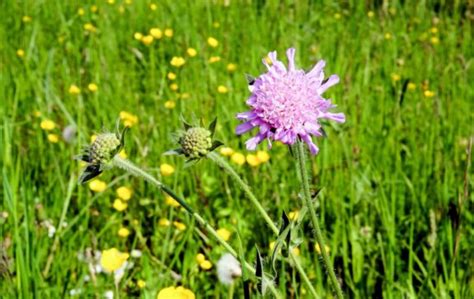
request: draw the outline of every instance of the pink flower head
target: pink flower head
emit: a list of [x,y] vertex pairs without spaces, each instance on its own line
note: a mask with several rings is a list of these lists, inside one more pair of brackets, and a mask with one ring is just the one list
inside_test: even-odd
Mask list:
[[270,52],[268,56],[272,62],[270,66],[264,59],[263,63],[269,70],[250,83],[249,88],[252,94],[246,102],[251,107],[250,111],[239,113],[236,118],[245,122],[236,127],[236,134],[240,135],[256,127],[260,128],[257,135],[249,139],[246,143],[247,150],[254,150],[258,144],[267,139],[271,148],[271,140],[278,140],[285,144],[294,144],[298,137],[307,143],[312,154],[317,154],[319,150],[312,140],[312,136],[324,136],[319,119],[328,119],[343,123],[346,116],[342,113],[330,113],[330,109],[335,107],[330,100],[323,98],[322,94],[330,87],[338,83],[340,78],[336,75],[332,75],[324,81],[324,74],[323,70],[325,63],[322,59],[307,73],[303,70],[295,68],[295,48],[287,49],[288,69],[282,62],[277,59],[276,51]]

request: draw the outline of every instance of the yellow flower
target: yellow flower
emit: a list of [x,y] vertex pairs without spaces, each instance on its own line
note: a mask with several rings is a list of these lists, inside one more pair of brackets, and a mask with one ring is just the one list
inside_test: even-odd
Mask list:
[[232,148],[228,147],[222,147],[220,150],[221,155],[226,156],[231,156],[234,152],[234,150]]
[[[318,243],[316,243],[314,247],[315,247],[316,252],[319,254],[321,254],[321,250]],[[330,251],[330,250],[329,246],[325,245],[325,249],[328,254]]]
[[258,166],[260,163],[260,162],[256,155],[252,154],[249,154],[246,156],[246,160],[248,164],[254,167]]
[[121,199],[127,201],[131,199],[133,191],[128,187],[124,186],[122,186],[118,188],[117,187],[116,192],[117,196]]
[[118,154],[121,158],[126,159],[127,157],[127,155],[124,149],[122,149]]
[[411,90],[412,91],[416,89],[416,84],[411,82],[407,85],[408,90]]
[[196,49],[192,48],[188,48],[187,51],[188,56],[193,57],[197,55],[197,53]]
[[167,78],[170,80],[174,80],[178,77],[177,76],[175,73],[171,72],[170,71],[167,75]]
[[186,229],[186,225],[183,223],[176,221],[174,221],[173,224],[178,230],[183,231]]
[[49,119],[44,119],[46,120],[41,121],[40,126],[42,130],[48,131],[52,130],[56,128],[56,126],[55,122]]
[[168,109],[172,109],[175,108],[176,105],[175,101],[171,100],[169,100],[165,102],[164,107]]
[[165,204],[166,204],[172,207],[180,207],[180,205],[175,199],[168,195],[166,195],[165,198]]
[[240,166],[244,164],[246,160],[244,155],[240,153],[236,152],[237,153],[233,153],[231,157],[231,161],[236,164]]
[[115,248],[110,248],[112,249],[104,250],[101,255],[100,263],[103,269],[107,272],[113,272],[119,269],[129,257],[129,253],[123,253],[119,251]]
[[393,73],[392,72],[391,77],[392,81],[396,82],[400,80],[401,78],[401,76],[399,74]]
[[138,288],[142,289],[143,288],[146,286],[146,282],[144,280],[138,279],[140,280],[137,280],[136,284]]
[[194,293],[190,290],[183,287],[182,286],[176,287],[170,286],[172,287],[168,287],[161,290],[160,291],[157,296],[156,299],[195,299],[195,297]]
[[220,23],[218,22],[214,22],[213,25],[214,28],[219,28],[220,27]]
[[339,13],[335,13],[334,16],[335,19],[341,19],[342,15]]
[[107,0],[108,4],[112,4],[111,5],[115,3],[115,0]]
[[42,115],[41,112],[36,110],[36,111],[33,112],[33,115],[38,118],[39,117]]
[[22,49],[18,49],[16,52],[16,55],[19,57],[24,57],[25,53],[26,52]]
[[168,219],[164,218],[160,218],[158,222],[158,225],[161,226],[165,227],[170,226],[170,221]]
[[138,122],[138,117],[135,115],[126,111],[121,111],[119,114],[120,119],[123,121],[125,126],[130,127],[137,124]]
[[221,228],[216,231],[219,236],[225,241],[228,241],[230,239],[231,233],[230,231],[225,228]]
[[98,179],[94,179],[89,182],[89,187],[92,191],[97,192],[102,192],[107,188],[107,184],[105,182]]
[[392,37],[391,33],[386,33],[385,32],[384,37],[386,40],[390,40]]
[[81,91],[79,87],[73,84],[69,87],[69,93],[75,95],[81,94],[80,93]]
[[179,57],[173,56],[170,62],[170,63],[172,66],[179,67],[183,66],[185,63],[185,59],[183,57]]
[[143,38],[143,34],[139,32],[135,32],[137,33],[134,33],[134,38],[137,40],[141,40]]
[[196,260],[198,264],[200,264],[206,260],[205,256],[203,255],[205,254],[199,253],[196,256]]
[[96,92],[98,90],[98,86],[94,83],[90,83],[89,85],[88,83],[88,87],[89,91],[94,92]]
[[435,93],[433,91],[427,90],[425,91],[424,92],[424,96],[430,98],[435,96]]
[[293,249],[292,247],[292,251],[295,256],[299,256],[300,254],[300,249],[298,247],[294,247]]
[[369,18],[373,18],[375,15],[376,14],[372,11],[369,11],[367,15],[368,15]]
[[96,5],[92,5],[90,9],[90,11],[94,13],[98,11],[98,7]]
[[174,32],[173,31],[172,29],[168,28],[167,27],[164,31],[164,35],[169,38],[170,38],[172,37]]
[[213,56],[209,58],[209,63],[213,63],[218,62],[222,59],[218,56]]
[[118,236],[124,238],[128,237],[130,234],[130,230],[124,227],[121,227],[118,231]]
[[156,39],[161,39],[163,34],[161,30],[162,29],[157,28],[154,28],[150,29],[150,35],[151,35]]
[[276,242],[274,241],[273,241],[269,243],[269,247],[270,251],[273,251],[275,247]]
[[438,37],[431,37],[430,40],[431,44],[435,45],[439,44],[440,41]]
[[177,89],[179,88],[178,84],[174,83],[170,85],[170,89],[173,91],[179,90]]
[[91,32],[96,32],[96,28],[93,24],[89,23],[85,23],[87,24],[84,24],[83,29],[84,27],[84,30]]
[[149,45],[153,42],[154,39],[152,35],[145,35],[147,36],[143,36],[141,40],[141,41],[143,44],[148,46]]
[[264,58],[268,65],[272,65],[273,62],[272,61],[268,55],[264,57]]
[[25,23],[31,22],[32,20],[33,19],[29,16],[26,15],[22,17],[22,21]]
[[182,93],[180,97],[183,99],[186,99],[190,97],[190,94],[188,93]]
[[208,45],[215,48],[216,47],[217,47],[219,43],[218,43],[217,39],[216,39],[213,37],[209,37],[207,40]]
[[297,210],[293,211],[292,211],[288,213],[288,216],[289,220],[293,220],[293,221],[297,220],[299,215],[299,211]]
[[120,212],[125,211],[123,210],[127,209],[128,205],[126,202],[121,200],[121,199],[118,198],[114,200],[113,204],[113,208]]
[[222,94],[224,94],[228,92],[228,88],[226,86],[220,85],[219,85],[217,89],[218,92]]
[[133,2],[133,0],[125,0],[125,2],[127,5],[131,5]]
[[237,69],[237,65],[233,63],[229,63],[227,66],[227,71],[232,72],[233,72]]
[[257,151],[257,157],[260,162],[261,163],[265,163],[269,161],[270,157],[267,151],[263,151],[259,150],[261,151]]
[[431,33],[433,34],[437,34],[438,32],[438,28],[436,27],[432,27],[430,30]]
[[92,143],[97,139],[97,135],[95,134],[94,134],[90,136],[90,142]]
[[212,263],[208,260],[206,260],[199,264],[199,266],[204,270],[208,270],[212,268]]
[[81,16],[85,14],[85,10],[83,8],[79,8],[77,12],[78,15]]
[[56,134],[48,134],[47,137],[48,141],[52,143],[58,143],[59,141],[59,136]]
[[162,176],[169,176],[173,174],[175,170],[173,166],[169,164],[165,163],[164,163],[160,165],[160,172]]
[[157,5],[153,3],[151,3],[150,6],[149,6],[152,11],[155,11],[157,9]]

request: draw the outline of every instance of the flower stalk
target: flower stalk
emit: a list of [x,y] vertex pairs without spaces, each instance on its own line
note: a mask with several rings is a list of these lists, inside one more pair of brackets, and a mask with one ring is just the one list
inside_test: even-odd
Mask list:
[[322,259],[331,282],[336,292],[337,298],[342,299],[343,297],[343,293],[336,276],[327,252],[320,227],[314,205],[312,201],[309,185],[309,180],[306,165],[306,155],[303,141],[298,141],[296,147],[296,163],[297,169],[302,186],[304,203],[309,211],[312,224],[317,242],[321,251]]
[[[213,151],[206,156],[214,162],[220,167],[243,189],[245,193],[252,203],[257,209],[267,224],[276,236],[278,237],[279,234],[279,230],[252,191],[250,187],[229,164],[229,163],[220,156]],[[310,292],[314,298],[319,298],[319,297],[309,279],[303,268],[297,258],[291,250],[289,250],[290,257],[294,264],[297,270],[305,282]]]
[[[219,236],[216,230],[204,219],[197,213],[179,196],[175,192],[151,175],[130,161],[119,156],[120,155],[115,155],[111,161],[112,165],[124,170],[133,175],[144,179],[170,196],[178,202],[200,225],[217,240],[220,245],[221,245],[230,253],[235,257],[238,258],[237,251],[233,249],[233,247]],[[281,298],[279,293],[270,281],[267,285],[275,298]],[[255,273],[255,268],[245,261],[242,261],[245,267],[251,272]]]

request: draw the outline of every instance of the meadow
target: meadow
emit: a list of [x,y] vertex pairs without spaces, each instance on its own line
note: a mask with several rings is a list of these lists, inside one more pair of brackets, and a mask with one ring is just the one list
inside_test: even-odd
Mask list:
[[[246,151],[245,142],[251,134],[236,136],[237,113],[248,110],[245,103],[250,95],[246,75],[258,76],[266,70],[261,61],[274,49],[286,65],[285,49],[296,47],[296,65],[308,71],[320,58],[326,61],[326,74],[338,74],[341,80],[324,94],[338,106],[333,111],[346,114],[345,124],[325,123],[327,137],[314,139],[321,151],[310,158],[311,184],[320,223],[335,272],[346,298],[474,298],[474,204],[471,148],[474,134],[473,44],[474,4],[470,1],[155,1],[126,0],[92,1],[0,1],[0,114],[0,158],[2,170],[0,196],[0,293],[2,298],[157,298],[161,289],[182,285],[197,298],[243,298],[246,289],[254,299],[260,297],[258,280],[249,272],[229,286],[219,283],[216,269],[219,258],[227,251],[171,198],[143,180],[115,167],[84,184],[77,184],[84,164],[73,158],[101,132],[115,130],[117,120],[129,128],[121,154],[172,188],[254,267],[258,248],[264,260],[264,271],[276,279],[274,287],[284,298],[312,298],[300,274],[283,254],[272,261],[272,249],[277,239],[243,191],[225,172],[208,158],[187,168],[184,158],[162,154],[177,147],[176,132],[183,130],[183,121],[208,124],[217,116],[215,138],[224,143],[214,152],[226,160],[249,185],[278,228],[284,212],[294,224],[290,246],[320,298],[331,298],[335,295],[322,262],[309,217],[305,214],[295,162],[287,146],[277,143],[269,150],[264,142],[254,151]],[[128,261],[120,280],[100,269],[99,257],[114,247],[120,252],[115,258]]]

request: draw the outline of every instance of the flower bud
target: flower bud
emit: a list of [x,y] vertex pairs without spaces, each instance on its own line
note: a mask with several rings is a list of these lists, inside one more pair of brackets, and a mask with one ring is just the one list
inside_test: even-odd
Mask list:
[[204,156],[208,153],[212,146],[211,132],[207,129],[199,127],[194,127],[187,130],[180,139],[179,143],[185,156],[192,159],[196,159]]
[[121,141],[118,139],[116,134],[110,133],[105,133],[98,135],[96,139],[92,144],[90,148],[89,156],[90,160],[89,162],[93,164],[106,164],[110,162],[112,158],[116,155],[121,146]]

